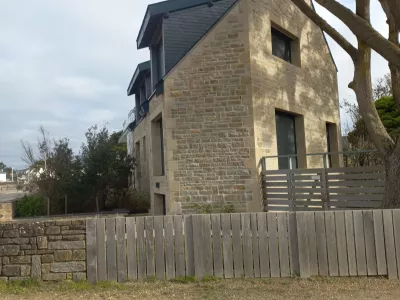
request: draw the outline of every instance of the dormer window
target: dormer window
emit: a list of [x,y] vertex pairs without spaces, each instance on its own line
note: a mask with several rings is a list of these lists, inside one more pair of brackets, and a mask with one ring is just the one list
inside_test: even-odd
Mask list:
[[165,69],[164,50],[163,39],[160,37],[159,41],[153,46],[151,48],[151,53],[152,75],[152,82],[153,90],[155,87],[163,77],[165,74]]

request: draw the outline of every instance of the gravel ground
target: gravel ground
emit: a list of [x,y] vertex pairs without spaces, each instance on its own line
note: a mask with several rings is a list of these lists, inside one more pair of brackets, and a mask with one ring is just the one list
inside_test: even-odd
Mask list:
[[122,285],[102,284],[93,287],[85,283],[40,284],[36,283],[5,285],[0,285],[0,299],[5,300],[28,299],[32,300],[97,299],[224,299],[297,299],[341,299],[345,300],[364,299],[400,299],[400,281],[390,281],[384,278],[333,278],[326,279],[314,278],[309,280],[291,279],[258,279],[224,280],[201,282],[180,283],[176,282],[151,282],[131,283]]

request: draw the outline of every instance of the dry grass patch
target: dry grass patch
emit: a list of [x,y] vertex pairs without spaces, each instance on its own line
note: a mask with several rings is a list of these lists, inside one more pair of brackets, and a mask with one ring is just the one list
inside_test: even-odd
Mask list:
[[0,284],[0,299],[5,300],[28,299],[33,300],[96,299],[225,299],[278,299],[297,299],[341,299],[345,300],[366,299],[400,299],[400,281],[390,281],[384,278],[314,278],[306,280],[296,279],[249,279],[215,280],[215,278],[209,278],[205,281],[196,281],[192,278],[182,278],[174,281],[147,281],[123,284],[101,283],[94,286],[85,282],[77,283],[68,282],[60,283],[42,283],[31,281]]

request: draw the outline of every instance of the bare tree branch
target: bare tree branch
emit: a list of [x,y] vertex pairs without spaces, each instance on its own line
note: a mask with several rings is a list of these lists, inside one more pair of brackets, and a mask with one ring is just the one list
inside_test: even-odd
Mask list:
[[388,19],[392,19],[394,25],[393,30],[397,33],[399,33],[400,29],[400,0],[379,0],[386,15]]
[[357,54],[357,49],[348,41],[335,29],[316,13],[316,11],[303,0],[292,0],[293,3],[309,18],[325,32],[333,39],[354,59]]
[[[368,19],[366,20],[355,14],[349,9],[335,0],[316,0],[316,2],[320,4],[337,17],[357,36],[357,38],[363,41],[388,61],[400,68],[400,48],[395,44],[388,40],[372,27]],[[397,2],[398,0],[392,0]]]

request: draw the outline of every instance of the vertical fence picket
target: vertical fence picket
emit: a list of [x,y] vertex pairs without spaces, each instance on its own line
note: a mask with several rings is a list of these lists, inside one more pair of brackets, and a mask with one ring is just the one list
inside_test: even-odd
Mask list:
[[385,248],[384,230],[383,223],[383,219],[382,210],[374,210],[373,213],[374,234],[375,238],[375,244],[377,264],[377,269],[378,275],[387,275],[387,266]]
[[241,278],[243,275],[243,259],[242,248],[241,227],[241,219],[240,214],[232,214],[231,216],[232,234],[233,249],[234,267],[234,272],[235,278]]
[[345,224],[345,220],[344,211],[338,211],[334,213],[335,215],[336,234],[337,248],[338,261],[339,271],[339,276],[349,276],[349,271],[347,251],[346,237]]
[[400,210],[398,209],[392,211],[393,220],[394,230],[394,238],[396,251],[397,269],[399,280],[400,278]]
[[257,278],[261,277],[260,276],[260,261],[259,246],[258,227],[257,218],[257,214],[252,212],[251,216],[251,220],[252,240],[253,255],[254,265],[254,276]]
[[369,276],[375,276],[378,274],[377,270],[377,266],[375,246],[374,228],[372,211],[363,211],[364,228],[365,240],[366,253],[367,267],[367,272]]
[[90,283],[95,284],[97,281],[97,254],[96,231],[96,219],[88,219],[86,222],[86,244],[87,250],[86,248],[87,260],[87,278]]
[[388,279],[398,279],[399,277],[397,267],[396,250],[394,232],[394,225],[393,220],[392,211],[388,210],[384,210],[383,213],[384,232],[385,242],[385,250],[387,257],[387,261]]
[[308,245],[309,250],[310,268],[310,274],[311,276],[315,276],[319,274],[318,271],[318,264],[317,245],[316,240],[315,221],[314,214],[313,212],[309,212],[307,213],[306,214],[306,221]]
[[296,213],[292,212],[288,213],[288,220],[289,242],[290,263],[291,275],[293,277],[300,276],[299,250],[298,245],[297,217]]
[[127,265],[126,248],[125,229],[126,221],[125,223],[125,218],[118,217],[116,220],[116,234],[117,240],[116,238],[117,248],[117,276],[118,282],[125,282],[127,279]]
[[194,259],[194,264],[195,276],[200,279],[204,278],[204,264],[203,257],[204,259],[202,241],[204,233],[203,234],[202,217],[201,215],[194,215],[192,216],[193,220],[193,231]]
[[290,277],[291,273],[290,275],[289,252],[288,229],[287,226],[287,218],[288,214],[286,213],[278,213],[277,215],[278,231],[279,249],[280,271],[281,272],[280,276],[283,277]]
[[205,276],[212,276],[214,275],[213,270],[213,260],[212,245],[211,226],[210,215],[203,215],[202,217],[203,235],[203,252],[204,272]]
[[166,273],[166,277],[167,279],[171,279],[175,278],[175,252],[174,239],[173,224],[173,220],[172,216],[166,216],[164,217],[165,239],[165,251]]
[[332,211],[327,211],[329,212],[325,212],[325,218],[326,234],[327,244],[328,260],[329,272],[329,276],[339,276],[338,259],[338,255],[336,238],[335,217],[334,212]]
[[137,245],[138,269],[138,279],[140,280],[146,278],[146,255],[144,231],[144,217],[137,217],[136,220]]
[[244,273],[245,277],[250,278],[254,277],[254,270],[252,242],[251,235],[250,218],[250,214],[246,213],[241,215],[242,229],[243,247],[244,269]]
[[165,278],[165,261],[164,256],[165,258],[164,239],[164,217],[162,216],[155,216],[154,219],[155,242],[156,261],[155,262],[156,274],[156,278],[160,280],[166,279]]
[[264,213],[257,213],[257,222],[258,228],[259,242],[260,264],[260,276],[263,278],[270,277],[269,256],[268,234],[266,216],[268,215]]
[[359,276],[366,276],[367,274],[367,268],[366,257],[365,246],[364,231],[362,211],[353,211],[354,225],[355,244],[356,248],[356,252],[357,270]]
[[150,278],[155,277],[155,262],[154,243],[154,237],[153,233],[154,227],[154,221],[153,217],[145,217],[146,244],[146,276]]
[[221,219],[219,214],[214,214],[216,215],[211,215],[212,230],[213,250],[214,273],[215,276],[219,278],[224,278],[223,265],[222,240],[221,237]]
[[308,238],[306,220],[306,213],[298,213],[297,216],[298,243],[299,252],[300,278],[306,278],[310,277],[310,261],[309,257]]
[[183,220],[182,216],[174,216],[174,221],[175,243],[175,253],[176,273],[176,277],[184,277],[185,275],[185,252],[184,245],[183,224]]
[[107,280],[106,255],[106,243],[105,236],[106,238],[105,225],[105,219],[103,218],[99,218],[98,220],[97,218],[96,232],[97,238],[96,236],[97,244],[96,243],[97,251],[97,280],[100,282],[108,281]]
[[195,275],[194,258],[194,254],[193,223],[193,217],[191,216],[184,216],[184,223],[185,245],[185,256],[186,272],[186,276],[190,277]]
[[326,235],[325,224],[325,216],[324,212],[315,212],[315,223],[316,231],[317,249],[319,265],[319,275],[322,276],[329,276],[328,260],[327,247]]
[[126,219],[127,244],[127,262],[128,280],[136,280],[138,276],[137,273],[137,256],[136,237],[135,218],[131,217]]
[[106,221],[107,243],[107,273],[108,277],[107,280],[110,281],[116,282],[117,280],[117,262],[116,245],[116,241],[115,234],[116,236],[115,225],[115,218],[107,218]]
[[231,232],[231,215],[229,214],[222,214],[221,217],[222,236],[223,248],[223,253],[224,273],[224,277],[227,278],[232,278],[234,277],[233,266],[232,243]]
[[349,275],[352,276],[357,276],[357,271],[356,250],[355,242],[354,223],[353,212],[351,211],[345,211],[345,226],[346,234],[347,252],[347,256],[349,267]]

